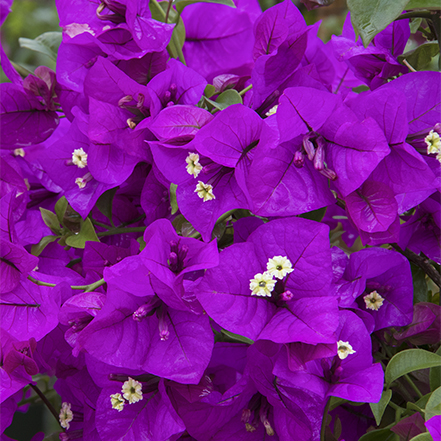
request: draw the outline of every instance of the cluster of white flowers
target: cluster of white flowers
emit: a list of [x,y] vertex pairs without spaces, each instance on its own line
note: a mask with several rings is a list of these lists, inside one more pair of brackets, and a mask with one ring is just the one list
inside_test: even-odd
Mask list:
[[[199,154],[193,152],[189,152],[186,158],[186,162],[187,164],[186,169],[189,174],[196,178],[202,170],[203,166],[199,162]],[[203,199],[203,202],[216,199],[213,193],[213,189],[212,185],[206,184],[202,181],[198,181],[198,183],[194,192],[197,193],[200,198]]]
[[267,270],[263,273],[257,273],[252,280],[250,278],[250,290],[252,291],[251,295],[270,297],[276,283],[274,278],[282,280],[285,276],[293,271],[292,264],[286,256],[275,256],[267,261]]
[[434,154],[438,155],[436,157],[439,162],[441,162],[441,140],[440,136],[436,131],[432,130],[431,130],[427,136],[426,135],[425,141],[427,145],[427,154]]
[[112,408],[117,410],[122,411],[127,400],[131,404],[135,403],[143,399],[142,390],[142,384],[130,377],[124,382],[121,391],[123,395],[120,393],[110,395]]

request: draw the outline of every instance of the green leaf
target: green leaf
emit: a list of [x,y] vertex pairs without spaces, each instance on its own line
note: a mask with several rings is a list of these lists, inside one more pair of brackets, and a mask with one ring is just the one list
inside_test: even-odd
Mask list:
[[431,395],[431,393],[428,393],[418,400],[415,404],[417,406],[421,409],[424,409],[426,406],[429,399]]
[[384,412],[386,408],[389,403],[392,396],[392,391],[388,389],[388,390],[383,391],[380,401],[377,403],[370,403],[370,405],[371,409],[376,421],[377,426],[379,426],[381,422]]
[[60,222],[59,222],[56,214],[48,210],[41,207],[40,206],[40,210],[42,218],[45,224],[50,228],[53,233],[58,235],[61,233]]
[[413,300],[414,304],[421,302],[426,302],[427,300],[428,289],[424,271],[415,265],[411,263],[411,268],[413,284],[414,296]]
[[358,441],[390,441],[394,440],[394,438],[395,434],[388,429],[377,429],[379,430],[374,430],[367,433],[361,437],[360,437]]
[[138,243],[140,244],[140,250],[139,248],[140,253],[145,247],[146,245],[146,241],[145,243],[143,236],[141,236],[137,238]]
[[221,333],[229,337],[230,338],[242,343],[248,344],[250,345],[254,343],[254,341],[244,336],[237,334],[232,333],[222,328]]
[[86,241],[90,241],[99,242],[99,240],[97,236],[92,223],[90,219],[88,218],[82,222],[80,232],[77,234],[67,237],[65,241],[67,245],[72,246],[70,247],[84,249]]
[[68,202],[65,196],[64,196],[58,200],[55,205],[55,212],[57,216],[59,223],[62,224],[63,222],[64,215],[66,211],[68,204]]
[[434,441],[432,436],[427,432],[423,433],[422,433],[412,438],[410,441]]
[[229,6],[233,8],[237,8],[236,7],[232,0],[175,0],[174,4],[176,5],[176,9],[180,14],[186,6],[197,3],[210,3],[221,4]]
[[410,29],[412,34],[417,32],[422,22],[422,18],[412,18],[410,22]]
[[322,220],[326,212],[326,207],[323,207],[323,208],[311,211],[311,212],[301,214],[299,217],[312,220],[319,222]]
[[351,13],[351,19],[354,26],[358,31],[365,46],[367,46],[377,34],[383,30],[399,16],[406,6],[409,0],[347,0],[348,7]]
[[439,415],[441,415],[441,387],[438,387],[431,395],[429,399],[425,408],[425,420],[427,421],[434,416]]
[[40,255],[47,245],[53,242],[58,239],[59,236],[57,236],[50,235],[42,238],[41,239],[39,243],[37,244],[32,245],[31,250],[31,254],[37,257]]
[[228,89],[219,95],[217,99],[216,98],[216,103],[222,107],[222,109],[224,109],[231,105],[236,104],[243,104],[243,102],[242,98],[236,90],[232,89]]
[[[170,8],[167,22],[177,24],[174,28],[170,42],[167,47],[167,50],[171,58],[179,58],[183,57],[182,52],[182,48],[185,42],[186,34],[184,23],[179,14],[172,8]],[[168,1],[157,2],[156,0],[149,3],[149,7],[153,18],[156,20],[164,23],[169,3]]]
[[179,209],[177,202],[176,193],[177,185],[172,183],[170,185],[170,203],[172,210],[171,209],[171,214],[174,215]]
[[215,94],[216,92],[216,90],[214,86],[210,84],[206,84],[208,85],[205,87],[204,93],[205,97],[209,98]]
[[98,199],[96,203],[96,206],[101,213],[109,220],[112,226],[114,226],[112,219],[112,213],[113,199],[117,190],[119,189],[119,187],[115,187],[104,192]]
[[385,375],[385,381],[388,386],[396,379],[406,374],[417,370],[429,368],[441,365],[441,356],[421,349],[410,349],[408,350],[404,350],[393,356],[386,368]]
[[420,9],[439,10],[440,8],[440,4],[439,0],[410,0],[406,6],[405,10],[416,9]]
[[398,59],[402,64],[404,59],[416,70],[419,71],[424,70],[429,67],[433,57],[435,57],[439,52],[439,48],[438,43],[429,42],[419,46],[415,49],[399,56]]
[[42,53],[48,56],[56,62],[58,49],[61,43],[62,39],[62,32],[46,32],[34,39],[23,38],[19,38],[20,47],[26,48],[34,51]]
[[[441,366],[436,366],[438,367],[432,367],[430,370],[430,375],[429,373],[430,381],[430,390],[433,391],[441,386]],[[436,354],[441,356],[441,345],[436,352]]]

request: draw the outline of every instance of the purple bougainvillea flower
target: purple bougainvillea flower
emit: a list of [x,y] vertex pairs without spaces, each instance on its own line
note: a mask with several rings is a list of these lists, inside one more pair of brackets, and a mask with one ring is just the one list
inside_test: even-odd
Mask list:
[[209,361],[213,345],[213,339],[208,316],[173,309],[164,304],[155,294],[137,298],[113,286],[108,289],[106,304],[88,326],[82,330],[78,338],[78,344],[92,356],[105,363],[120,367],[144,371],[180,382],[194,384],[198,383]]
[[38,341],[58,325],[58,313],[60,305],[60,297],[61,285],[53,288],[42,286],[38,286],[23,277],[11,292],[5,293],[1,293],[0,309],[2,328],[19,340],[26,340],[32,337]]
[[256,22],[254,27],[255,39],[253,54],[256,61],[251,77],[251,81],[253,85],[253,108],[257,109],[292,73],[299,65],[303,57],[307,45],[306,24],[303,17],[297,8],[289,0],[274,6],[263,13]]
[[399,341],[406,339],[411,343],[415,345],[434,344],[439,341],[441,324],[440,320],[441,314],[441,306],[427,302],[421,302],[414,305],[414,310],[412,323],[407,326],[403,329],[399,330],[393,334],[394,338]]
[[418,254],[422,252],[439,264],[441,264],[441,253],[439,245],[441,240],[441,226],[440,219],[441,207],[439,193],[435,193],[419,205],[416,211],[405,224],[401,226],[400,235],[400,240],[399,244],[403,249],[408,248]]
[[211,82],[214,77],[221,74],[249,74],[252,62],[252,50],[254,42],[252,24],[260,13],[260,8],[257,2],[253,0],[240,0],[235,2],[236,8],[228,8],[223,5],[207,4],[197,4],[186,7],[182,15],[185,24],[186,34],[186,41],[183,48],[183,52],[188,65]]
[[[345,61],[350,68],[354,72],[355,76],[367,84],[372,90],[384,84],[389,78],[403,74],[408,72],[408,69],[397,61],[397,58],[403,51],[410,34],[409,24],[406,19],[393,22],[385,29],[375,36],[371,44],[365,48],[360,39],[355,42],[355,34],[353,30],[349,31],[349,26],[346,26],[346,33],[342,36],[333,36],[332,41],[332,46],[337,57],[341,61]],[[349,13],[346,22],[350,23]]]
[[174,308],[186,311],[192,310],[195,306],[191,306],[195,300],[194,295],[185,292],[184,284],[185,280],[198,271],[209,269],[217,266],[219,261],[216,240],[206,244],[195,239],[178,236],[170,221],[161,218],[149,226],[144,234],[145,247],[139,256],[149,274],[150,283],[154,291],[165,303]]
[[10,83],[3,83],[0,87],[0,91],[2,96],[1,111],[1,128],[2,132],[1,143],[1,147],[11,149],[20,148],[40,143],[45,140],[53,133],[57,126],[59,121],[58,115],[53,111],[47,111],[43,105],[39,102],[35,96],[23,89],[23,87]]
[[[219,266],[207,271],[196,292],[197,298],[211,317],[224,328],[252,339],[262,338],[281,343],[299,341],[307,343],[330,343],[335,341],[334,333],[337,325],[336,299],[329,295],[332,276],[327,227],[304,219],[291,218],[273,221],[258,228],[248,237],[247,242],[230,246],[221,253]],[[267,271],[267,263],[276,256],[285,258],[281,266],[286,265],[286,273],[277,282]],[[262,288],[252,288],[253,280]]]
[[340,311],[340,323],[337,333],[338,342],[335,347],[339,354],[332,357],[307,362],[305,370],[292,371],[285,365],[278,363],[272,373],[292,384],[324,397],[334,396],[357,402],[378,402],[382,395],[384,374],[380,363],[372,364],[372,352],[370,336],[364,325],[362,320],[350,311]]
[[436,415],[431,418],[425,422],[425,425],[429,432],[432,436],[434,440],[435,440],[441,437],[441,417],[440,415]]
[[194,70],[185,66],[177,60],[171,59],[168,63],[168,68],[154,77],[147,86],[151,97],[152,103],[150,108],[151,116],[156,117],[162,109],[176,104],[187,105],[196,105],[201,97],[207,83],[205,79],[198,73]]
[[351,254],[349,262],[343,277],[344,282],[341,289],[346,290],[340,301],[340,307],[358,308],[370,314],[375,319],[375,331],[390,326],[405,326],[411,322],[413,310],[413,296],[412,277],[408,260],[395,251],[378,248],[370,248]]
[[[317,172],[332,180],[339,193],[345,196],[358,188],[368,177],[378,164],[390,151],[389,147],[382,131],[375,121],[370,118],[360,121],[355,114],[345,105],[341,103],[340,97],[325,91],[303,87],[287,88],[279,101],[279,107],[276,114],[281,135],[280,142],[291,142],[294,155],[293,162],[297,160],[297,167],[302,167],[306,159],[312,162]],[[363,136],[363,143],[358,142],[361,132]]]
[[[165,390],[162,378],[145,375],[139,377],[142,388],[142,399],[136,402],[121,401],[126,403],[120,411],[112,407],[111,396],[121,393],[123,383],[115,381],[113,385],[103,388],[97,400],[96,425],[97,430],[101,437],[113,441],[119,441],[131,439],[135,440],[148,433],[150,439],[166,441],[164,440],[173,439],[185,430],[185,426],[172,406]],[[147,377],[146,381],[141,377]]]

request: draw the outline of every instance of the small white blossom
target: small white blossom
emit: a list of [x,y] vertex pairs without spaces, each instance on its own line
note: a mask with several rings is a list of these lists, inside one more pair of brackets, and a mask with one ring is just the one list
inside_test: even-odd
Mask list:
[[356,352],[349,343],[350,342],[344,342],[341,340],[337,342],[338,354],[339,359],[344,359],[348,357],[348,355],[353,354]]
[[72,154],[72,163],[80,168],[85,168],[87,165],[87,160],[88,156],[86,152],[81,148],[79,149],[75,149],[73,153]]
[[195,191],[198,195],[203,201],[204,202],[215,199],[215,195],[214,195],[212,190],[213,188],[211,185],[205,184],[201,181],[198,181]]
[[122,389],[123,397],[131,404],[135,403],[143,399],[142,392],[142,384],[130,377],[129,377],[127,381],[123,383]]
[[285,276],[293,271],[292,264],[289,259],[285,256],[275,256],[269,259],[267,263],[267,269],[270,274],[275,277],[282,280]]
[[71,410],[71,403],[63,402],[62,405],[59,416],[59,419],[61,427],[67,429],[71,428],[69,423],[73,420],[73,413]]
[[439,134],[433,130],[431,130],[427,136],[426,135],[425,141],[427,145],[427,154],[431,154],[440,153],[441,151],[441,139]]
[[270,297],[276,283],[272,276],[269,272],[257,273],[252,280],[250,278],[250,290],[252,291],[251,295],[262,296]]
[[186,169],[189,174],[194,176],[195,179],[198,176],[201,171],[203,167],[199,162],[199,155],[196,153],[191,153],[189,152],[187,157],[186,158],[186,162],[187,164]]
[[384,298],[376,291],[372,291],[371,293],[363,297],[364,300],[366,305],[366,308],[369,309],[377,311],[382,305],[384,301]]
[[13,152],[14,156],[18,156],[23,157],[25,156],[25,152],[23,148],[17,148],[16,150],[15,148]]
[[75,182],[78,186],[81,190],[82,189],[86,186],[87,182],[84,178],[78,177],[80,178],[76,178]]
[[278,106],[278,104],[275,105],[264,114],[269,117],[269,116],[273,115],[277,112]]
[[110,395],[111,400],[112,408],[118,410],[118,411],[122,411],[124,407],[125,403],[125,402],[121,394],[119,393],[114,394]]

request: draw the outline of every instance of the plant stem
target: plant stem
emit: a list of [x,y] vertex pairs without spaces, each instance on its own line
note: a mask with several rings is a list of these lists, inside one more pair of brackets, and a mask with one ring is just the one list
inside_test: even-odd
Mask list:
[[320,433],[320,441],[325,441],[326,425],[329,407],[330,405],[330,396],[327,400],[327,401],[326,405],[324,409],[323,416]]
[[419,18],[428,19],[432,18],[432,14],[428,11],[411,11],[413,12],[409,12],[402,14],[395,19],[395,21],[404,19],[413,18]]
[[[104,279],[103,279],[98,280],[98,281],[88,285],[76,285],[70,286],[71,289],[78,290],[83,290],[86,292],[90,292],[97,288],[98,287],[106,283]],[[36,279],[31,276],[28,276],[28,279],[32,282],[40,286],[56,287],[56,284],[43,282]]]
[[428,259],[423,258],[412,251],[408,249],[403,251],[395,242],[390,245],[397,251],[406,257],[410,261],[423,270],[433,281],[437,286],[441,288],[441,276],[435,268],[430,264]]
[[165,23],[168,23],[168,19],[170,11],[173,1],[174,0],[169,0],[167,10],[165,16]]
[[420,400],[423,396],[423,395],[413,381],[408,374],[405,374],[404,377],[415,392],[417,395]]
[[37,285],[42,286],[55,287],[56,285],[57,284],[49,283],[41,281],[38,280],[29,275],[27,278],[29,280]]
[[94,225],[99,226],[108,230],[112,228],[112,226],[105,224],[101,222],[97,221],[93,219],[91,219],[91,220],[93,224]]
[[37,385],[30,384],[31,387],[37,394],[45,404],[56,420],[58,424],[59,422],[59,416],[55,409],[52,405],[48,400],[47,398],[40,390]]
[[240,96],[242,96],[248,91],[252,89],[253,85],[252,84],[248,86],[241,91],[239,93]]
[[145,226],[141,227],[123,228],[116,228],[105,232],[101,232],[97,233],[97,236],[101,237],[106,236],[129,233],[136,232],[144,232],[146,228]]

